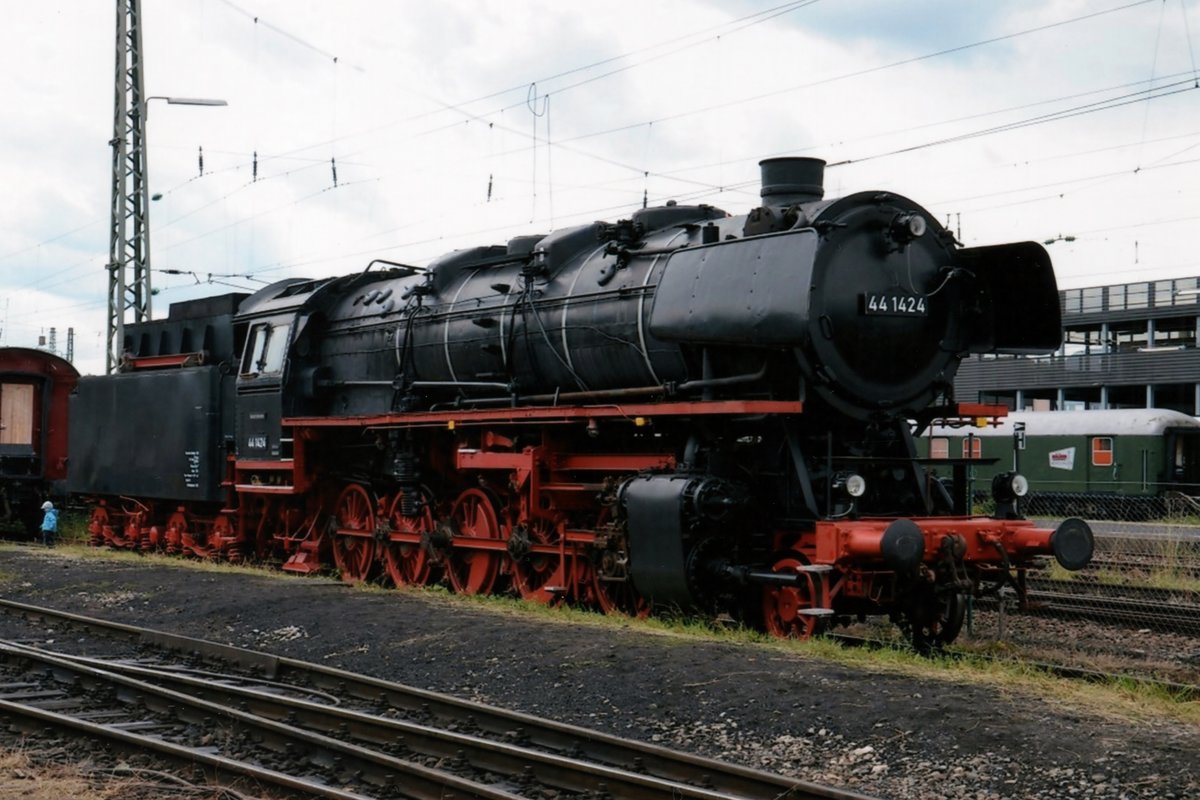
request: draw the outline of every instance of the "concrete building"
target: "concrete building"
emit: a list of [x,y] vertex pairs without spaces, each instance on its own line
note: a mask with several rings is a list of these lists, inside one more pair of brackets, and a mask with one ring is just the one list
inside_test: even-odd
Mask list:
[[983,356],[964,361],[954,384],[959,401],[977,401],[1003,404],[1014,410],[1070,410],[1124,408],[1169,408],[1194,416],[1200,415],[1200,277],[1062,290],[1060,294],[1064,332],[1063,346],[1055,354],[1043,357]]

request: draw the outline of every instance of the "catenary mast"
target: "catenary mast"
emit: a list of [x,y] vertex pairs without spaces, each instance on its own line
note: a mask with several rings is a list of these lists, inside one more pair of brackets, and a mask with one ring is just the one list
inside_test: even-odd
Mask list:
[[134,323],[151,318],[149,211],[145,141],[145,105],[142,63],[142,46],[140,0],[117,0],[114,117],[112,148],[112,176],[106,369],[110,373],[119,365],[122,355],[126,314],[131,310]]

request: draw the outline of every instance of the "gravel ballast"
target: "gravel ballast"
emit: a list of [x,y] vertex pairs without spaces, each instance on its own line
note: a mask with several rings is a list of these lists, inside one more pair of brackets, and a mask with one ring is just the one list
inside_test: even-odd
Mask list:
[[6,598],[299,658],[472,699],[886,798],[1200,798],[1200,728],[1173,720],[1129,720],[1067,705],[1023,690],[852,667],[765,645],[717,642],[640,630],[638,626],[570,624],[478,605],[428,592],[357,591],[331,578],[283,578],[237,571],[204,571],[160,561],[113,560],[11,545],[0,550],[0,593]]

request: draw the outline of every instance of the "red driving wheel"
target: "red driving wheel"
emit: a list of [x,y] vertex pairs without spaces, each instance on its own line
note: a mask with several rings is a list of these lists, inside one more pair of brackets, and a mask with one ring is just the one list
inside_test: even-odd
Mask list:
[[332,548],[335,562],[343,580],[353,583],[365,581],[368,577],[374,560],[375,549],[374,532],[374,504],[366,489],[358,484],[349,484],[340,494],[335,504],[336,530],[333,537]]
[[429,501],[422,502],[420,512],[414,516],[402,515],[403,493],[397,493],[389,506],[388,519],[392,528],[392,534],[382,547],[384,566],[395,587],[428,584],[432,569],[422,538],[434,529],[434,521]]
[[593,585],[597,604],[605,614],[630,616],[641,619],[649,616],[651,609],[650,603],[638,593],[632,582],[628,580],[615,581],[607,580],[598,572],[593,571]]
[[[627,547],[619,547],[594,551],[588,568],[591,600],[606,614],[631,616],[639,619],[650,616],[651,604],[638,593],[629,576]],[[610,509],[604,508],[597,519],[597,530],[604,529],[611,517]]]
[[527,551],[519,558],[513,557],[513,584],[523,599],[547,604],[557,604],[565,599],[569,586],[564,555],[562,551],[562,521],[534,520],[518,534],[515,530],[512,538],[521,536],[527,539],[521,543],[521,549]]
[[500,575],[505,553],[501,530],[493,499],[481,489],[473,488],[463,491],[455,501],[450,515],[455,525],[456,531],[447,563],[447,574],[454,591],[464,594],[488,594],[492,592]]

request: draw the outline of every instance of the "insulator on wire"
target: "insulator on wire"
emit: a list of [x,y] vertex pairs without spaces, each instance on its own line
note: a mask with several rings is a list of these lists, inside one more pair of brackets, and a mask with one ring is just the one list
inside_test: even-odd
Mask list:
[[258,166],[257,155],[257,151],[253,151],[252,168],[252,182],[256,182],[257,178]]
[[336,162],[335,158],[331,158],[331,162],[332,176],[333,186],[336,188],[338,184],[337,171],[336,166]]
[[493,185],[493,175],[489,174],[487,189],[487,202],[491,202],[490,201],[492,197]]
[[203,150],[202,146],[199,146],[198,164],[199,170],[199,175],[203,177],[204,171],[204,167]]

